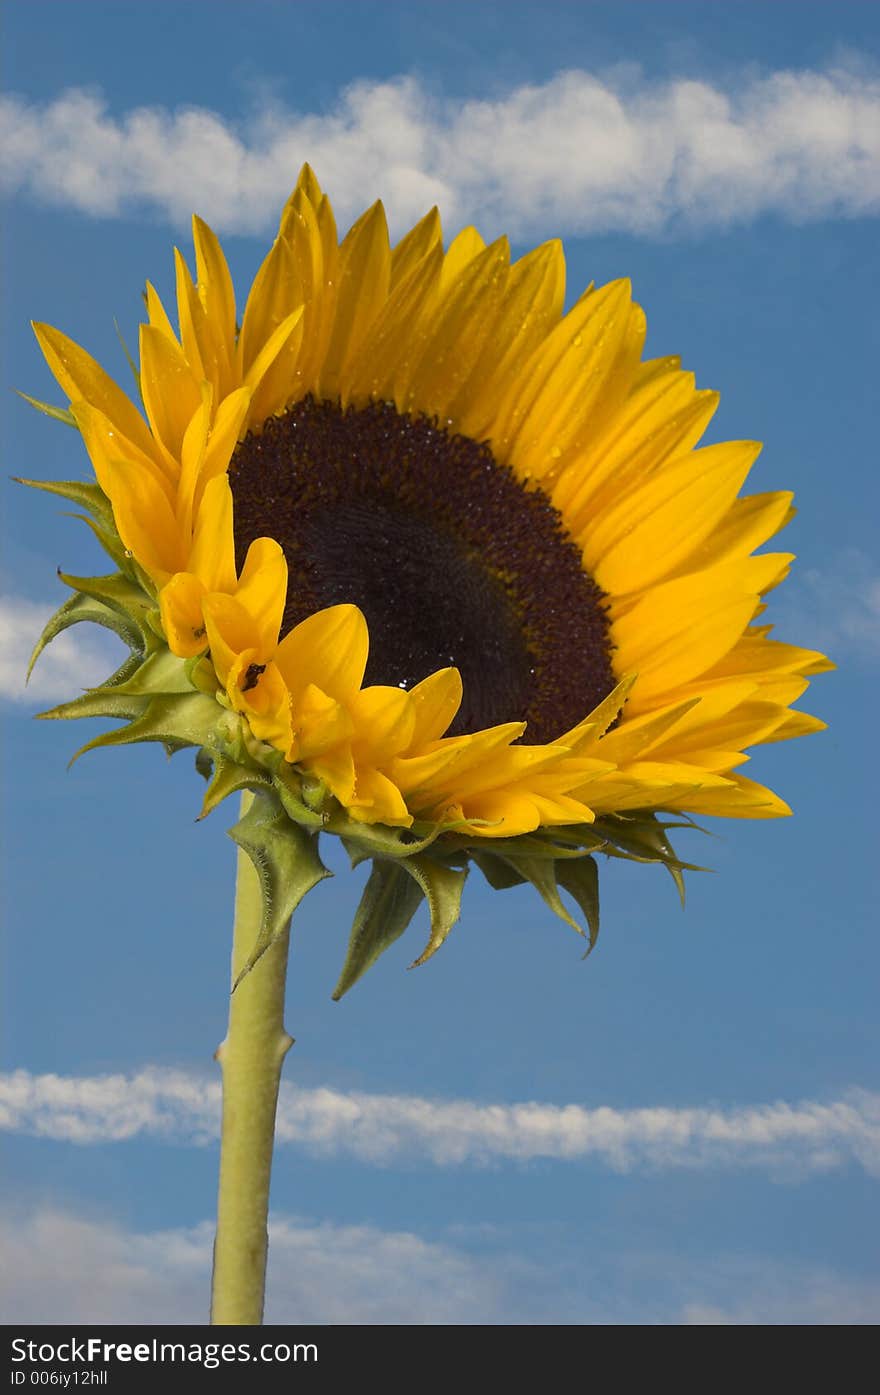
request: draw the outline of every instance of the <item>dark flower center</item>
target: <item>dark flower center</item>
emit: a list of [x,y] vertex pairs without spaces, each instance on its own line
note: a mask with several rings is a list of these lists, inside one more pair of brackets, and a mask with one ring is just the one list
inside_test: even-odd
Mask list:
[[307,397],[247,436],[237,448],[230,467],[237,561],[240,570],[251,541],[269,535],[281,544],[290,569],[282,635],[317,610],[344,601],[360,606],[371,633],[366,683],[410,687],[438,669],[453,665],[461,671],[465,698],[450,733],[463,733],[514,720],[527,720],[527,742],[551,741],[582,719],[615,686],[604,594],[583,568],[580,551],[565,530],[561,516],[542,492],[525,488],[509,467],[496,464],[488,446],[451,432],[428,417],[401,415],[392,404],[374,403],[358,409]]

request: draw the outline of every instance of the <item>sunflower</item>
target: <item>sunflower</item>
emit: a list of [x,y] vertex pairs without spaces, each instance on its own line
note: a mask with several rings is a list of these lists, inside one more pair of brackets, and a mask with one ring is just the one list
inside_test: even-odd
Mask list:
[[315,878],[314,838],[321,829],[342,834],[354,859],[375,859],[341,984],[347,987],[428,898],[433,920],[429,954],[449,931],[470,861],[497,887],[527,880],[567,919],[559,888],[572,892],[596,932],[594,850],[662,862],[680,876],[661,814],[767,818],[790,812],[778,795],[738,773],[747,747],[818,731],[824,723],[791,708],[813,674],[833,666],[822,655],[771,639],[762,598],[788,574],[791,553],[756,553],[793,515],[789,492],[739,496],[760,446],[745,440],[697,448],[719,401],[672,357],[643,361],[645,318],[626,280],[587,290],[566,314],[564,253],[554,240],[512,263],[506,238],[488,245],[469,227],[444,248],[436,209],[392,248],[381,202],[369,209],[339,242],[330,203],[306,166],[238,319],[232,280],[218,239],[194,218],[196,278],[176,251],[176,327],[150,283],[139,347],[139,408],[83,349],[49,325],[34,326],[42,350],[70,405],[53,411],[79,428],[98,483],[42,486],[79,500],[119,570],[108,578],[67,578],[74,591],[37,646],[79,618],[111,625],[128,641],[133,655],[109,682],[47,715],[111,715],[128,723],[90,745],[146,739],[199,747],[198,768],[210,779],[205,811],[235,788],[256,791],[255,811],[234,833],[262,872],[267,906],[261,944],[269,943],[295,892],[277,891]]

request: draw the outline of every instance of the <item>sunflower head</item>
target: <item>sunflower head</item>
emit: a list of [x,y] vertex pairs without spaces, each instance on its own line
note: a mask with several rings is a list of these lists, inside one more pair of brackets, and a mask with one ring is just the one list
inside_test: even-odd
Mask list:
[[473,863],[496,889],[530,881],[553,910],[580,930],[559,893],[578,903],[592,945],[599,925],[595,852],[664,864],[682,882],[666,829],[700,815],[765,818],[790,812],[775,794],[738,773],[748,746],[817,731],[824,723],[791,708],[812,674],[833,666],[821,655],[771,639],[762,597],[787,575],[791,553],[757,552],[792,516],[790,493],[740,494],[760,447],[747,440],[697,448],[718,401],[672,358],[642,360],[645,320],[625,280],[587,291],[564,313],[564,254],[553,241],[512,262],[505,238],[487,246],[472,227],[444,247],[436,209],[392,248],[379,202],[339,242],[330,203],[306,166],[240,314],[223,250],[208,226],[194,218],[195,276],[176,251],[176,326],[149,282],[139,348],[137,404],[77,344],[46,324],[34,330],[69,407],[34,404],[79,429],[96,481],[37,484],[79,504],[117,570],[101,577],[61,577],[73,593],[47,625],[34,656],[62,629],[85,619],[114,629],[131,656],[105,683],[44,716],[112,716],[123,723],[89,746],[160,740],[170,752],[191,746],[207,783],[203,814],[235,790],[254,795],[231,835],[251,856],[263,882],[265,918],[250,964],[284,927],[299,898],[325,873],[316,848],[322,831],[341,836],[354,862],[373,860],[336,995],[346,990],[428,902],[432,931],[419,963],[440,946],[458,916],[463,883]]

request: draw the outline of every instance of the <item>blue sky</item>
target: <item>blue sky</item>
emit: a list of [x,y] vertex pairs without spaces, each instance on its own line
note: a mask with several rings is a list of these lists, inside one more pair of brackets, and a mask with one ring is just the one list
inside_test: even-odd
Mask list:
[[[712,839],[684,838],[682,851],[716,870],[690,879],[686,912],[658,870],[602,867],[603,932],[592,959],[526,888],[493,896],[473,878],[460,925],[434,961],[409,975],[421,923],[339,1005],[329,1001],[362,879],[328,846],[336,877],[309,896],[295,922],[286,1025],[298,1041],[287,1062],[274,1181],[269,1316],[274,1321],[532,1323],[868,1322],[880,1317],[876,1222],[880,1147],[880,1083],[877,1071],[873,717],[880,650],[880,571],[876,556],[877,215],[880,211],[880,18],[876,6],[788,4],[211,4],[142,6],[10,0],[4,14],[4,461],[7,474],[85,478],[86,456],[71,432],[32,413],[10,390],[55,394],[27,323],[42,318],[66,330],[125,381],[113,320],[134,341],[144,278],[170,287],[172,243],[188,244],[188,213],[198,211],[222,233],[238,288],[246,288],[301,161],[312,161],[344,225],[379,195],[398,233],[437,200],[448,235],[471,219],[488,235],[510,230],[519,251],[548,236],[564,236],[571,290],[628,274],[649,318],[649,354],[675,353],[723,398],[708,439],[759,438],[766,443],[749,488],[795,490],[799,513],[784,539],[799,561],[770,609],[781,638],[832,653],[839,671],[816,681],[803,705],[830,723],[821,736],[757,750],[750,772],[788,799],[795,817],[770,823],[712,821]],[[195,825],[201,784],[185,754],[168,763],[157,748],[99,752],[66,771],[71,752],[98,728],[33,722],[33,713],[105,675],[113,650],[82,627],[46,655],[26,695],[21,668],[44,615],[63,598],[54,569],[88,573],[101,565],[87,532],[49,499],[6,483],[0,617],[5,826],[1,1224],[16,1288],[3,1299],[4,1320],[201,1321],[205,1313],[216,1178],[216,1045],[224,1033],[233,866],[230,807]]]

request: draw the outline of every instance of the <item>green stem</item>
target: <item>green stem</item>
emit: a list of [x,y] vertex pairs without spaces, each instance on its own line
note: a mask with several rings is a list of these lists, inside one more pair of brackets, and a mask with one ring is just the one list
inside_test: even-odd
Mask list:
[[[268,1204],[277,1099],[282,1063],[293,1040],[282,1027],[289,938],[289,926],[264,954],[232,994],[227,1035],[216,1054],[222,1070],[223,1102],[217,1228],[214,1251],[211,1320],[213,1325],[256,1325],[262,1322],[268,1242]],[[238,855],[232,962],[232,983],[248,958],[259,933],[262,911],[259,879],[249,857],[239,848]],[[242,798],[242,817],[253,799],[246,792]]]

